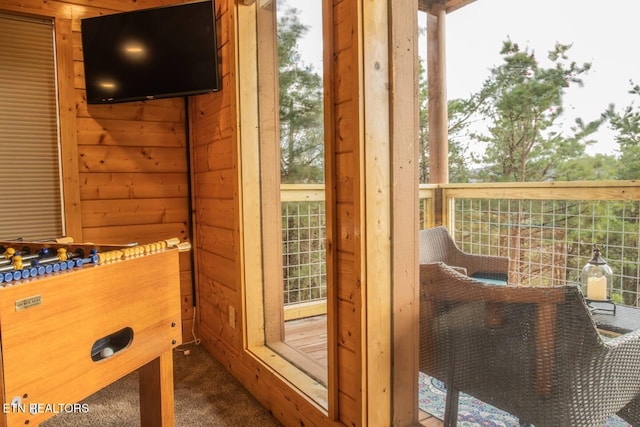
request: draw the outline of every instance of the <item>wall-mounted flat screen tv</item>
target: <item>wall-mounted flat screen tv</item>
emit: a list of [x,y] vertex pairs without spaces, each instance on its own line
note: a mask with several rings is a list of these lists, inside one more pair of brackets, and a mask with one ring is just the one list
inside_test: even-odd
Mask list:
[[114,103],[199,94],[219,90],[218,59],[213,0],[197,2],[81,19],[81,28],[87,101],[90,104]]

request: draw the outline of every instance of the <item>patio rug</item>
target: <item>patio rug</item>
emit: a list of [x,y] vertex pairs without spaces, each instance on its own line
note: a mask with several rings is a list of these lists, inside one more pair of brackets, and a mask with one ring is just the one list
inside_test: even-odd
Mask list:
[[[480,426],[487,427],[519,427],[518,419],[510,414],[494,407],[464,393],[459,394],[458,427],[465,427]],[[446,396],[446,386],[440,381],[427,375],[420,373],[419,382],[419,408],[443,421]],[[615,416],[610,418],[604,426],[607,427],[629,427],[629,424]]]

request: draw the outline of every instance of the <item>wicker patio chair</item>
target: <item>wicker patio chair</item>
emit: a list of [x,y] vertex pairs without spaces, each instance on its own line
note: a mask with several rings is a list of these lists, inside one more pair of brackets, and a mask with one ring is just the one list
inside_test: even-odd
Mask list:
[[477,278],[486,282],[497,284],[507,284],[509,267],[509,258],[500,256],[480,255],[466,253],[459,249],[444,226],[439,226],[419,231],[419,260],[420,264],[442,262],[466,275]]
[[465,276],[441,263],[420,265],[420,370],[444,382],[447,386],[447,399],[445,413],[445,426],[454,426],[457,420],[457,401],[459,392],[464,392],[518,417],[523,424],[530,423],[537,427],[552,426],[600,426],[615,413],[635,426],[640,425],[640,330],[614,338],[600,336],[578,286],[546,288],[490,285]]

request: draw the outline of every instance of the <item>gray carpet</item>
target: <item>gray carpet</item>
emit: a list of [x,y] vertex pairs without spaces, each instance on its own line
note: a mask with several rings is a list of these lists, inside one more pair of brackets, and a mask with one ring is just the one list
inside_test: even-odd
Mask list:
[[[282,425],[242,387],[239,382],[201,347],[191,344],[180,348],[189,350],[191,354],[187,356],[176,350],[174,354],[175,422],[177,427],[240,426],[249,426],[274,427]],[[89,409],[88,413],[76,413],[60,414],[41,424],[42,427],[129,427],[140,426],[139,414],[138,375],[134,372],[96,393],[82,402],[87,404]]]

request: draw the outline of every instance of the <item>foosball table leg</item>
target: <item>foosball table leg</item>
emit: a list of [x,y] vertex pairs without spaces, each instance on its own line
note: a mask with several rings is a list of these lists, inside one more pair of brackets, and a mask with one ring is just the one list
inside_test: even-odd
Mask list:
[[168,350],[155,359],[143,366],[139,369],[140,397],[140,415],[142,427],[175,427],[174,402],[173,363],[173,350]]

